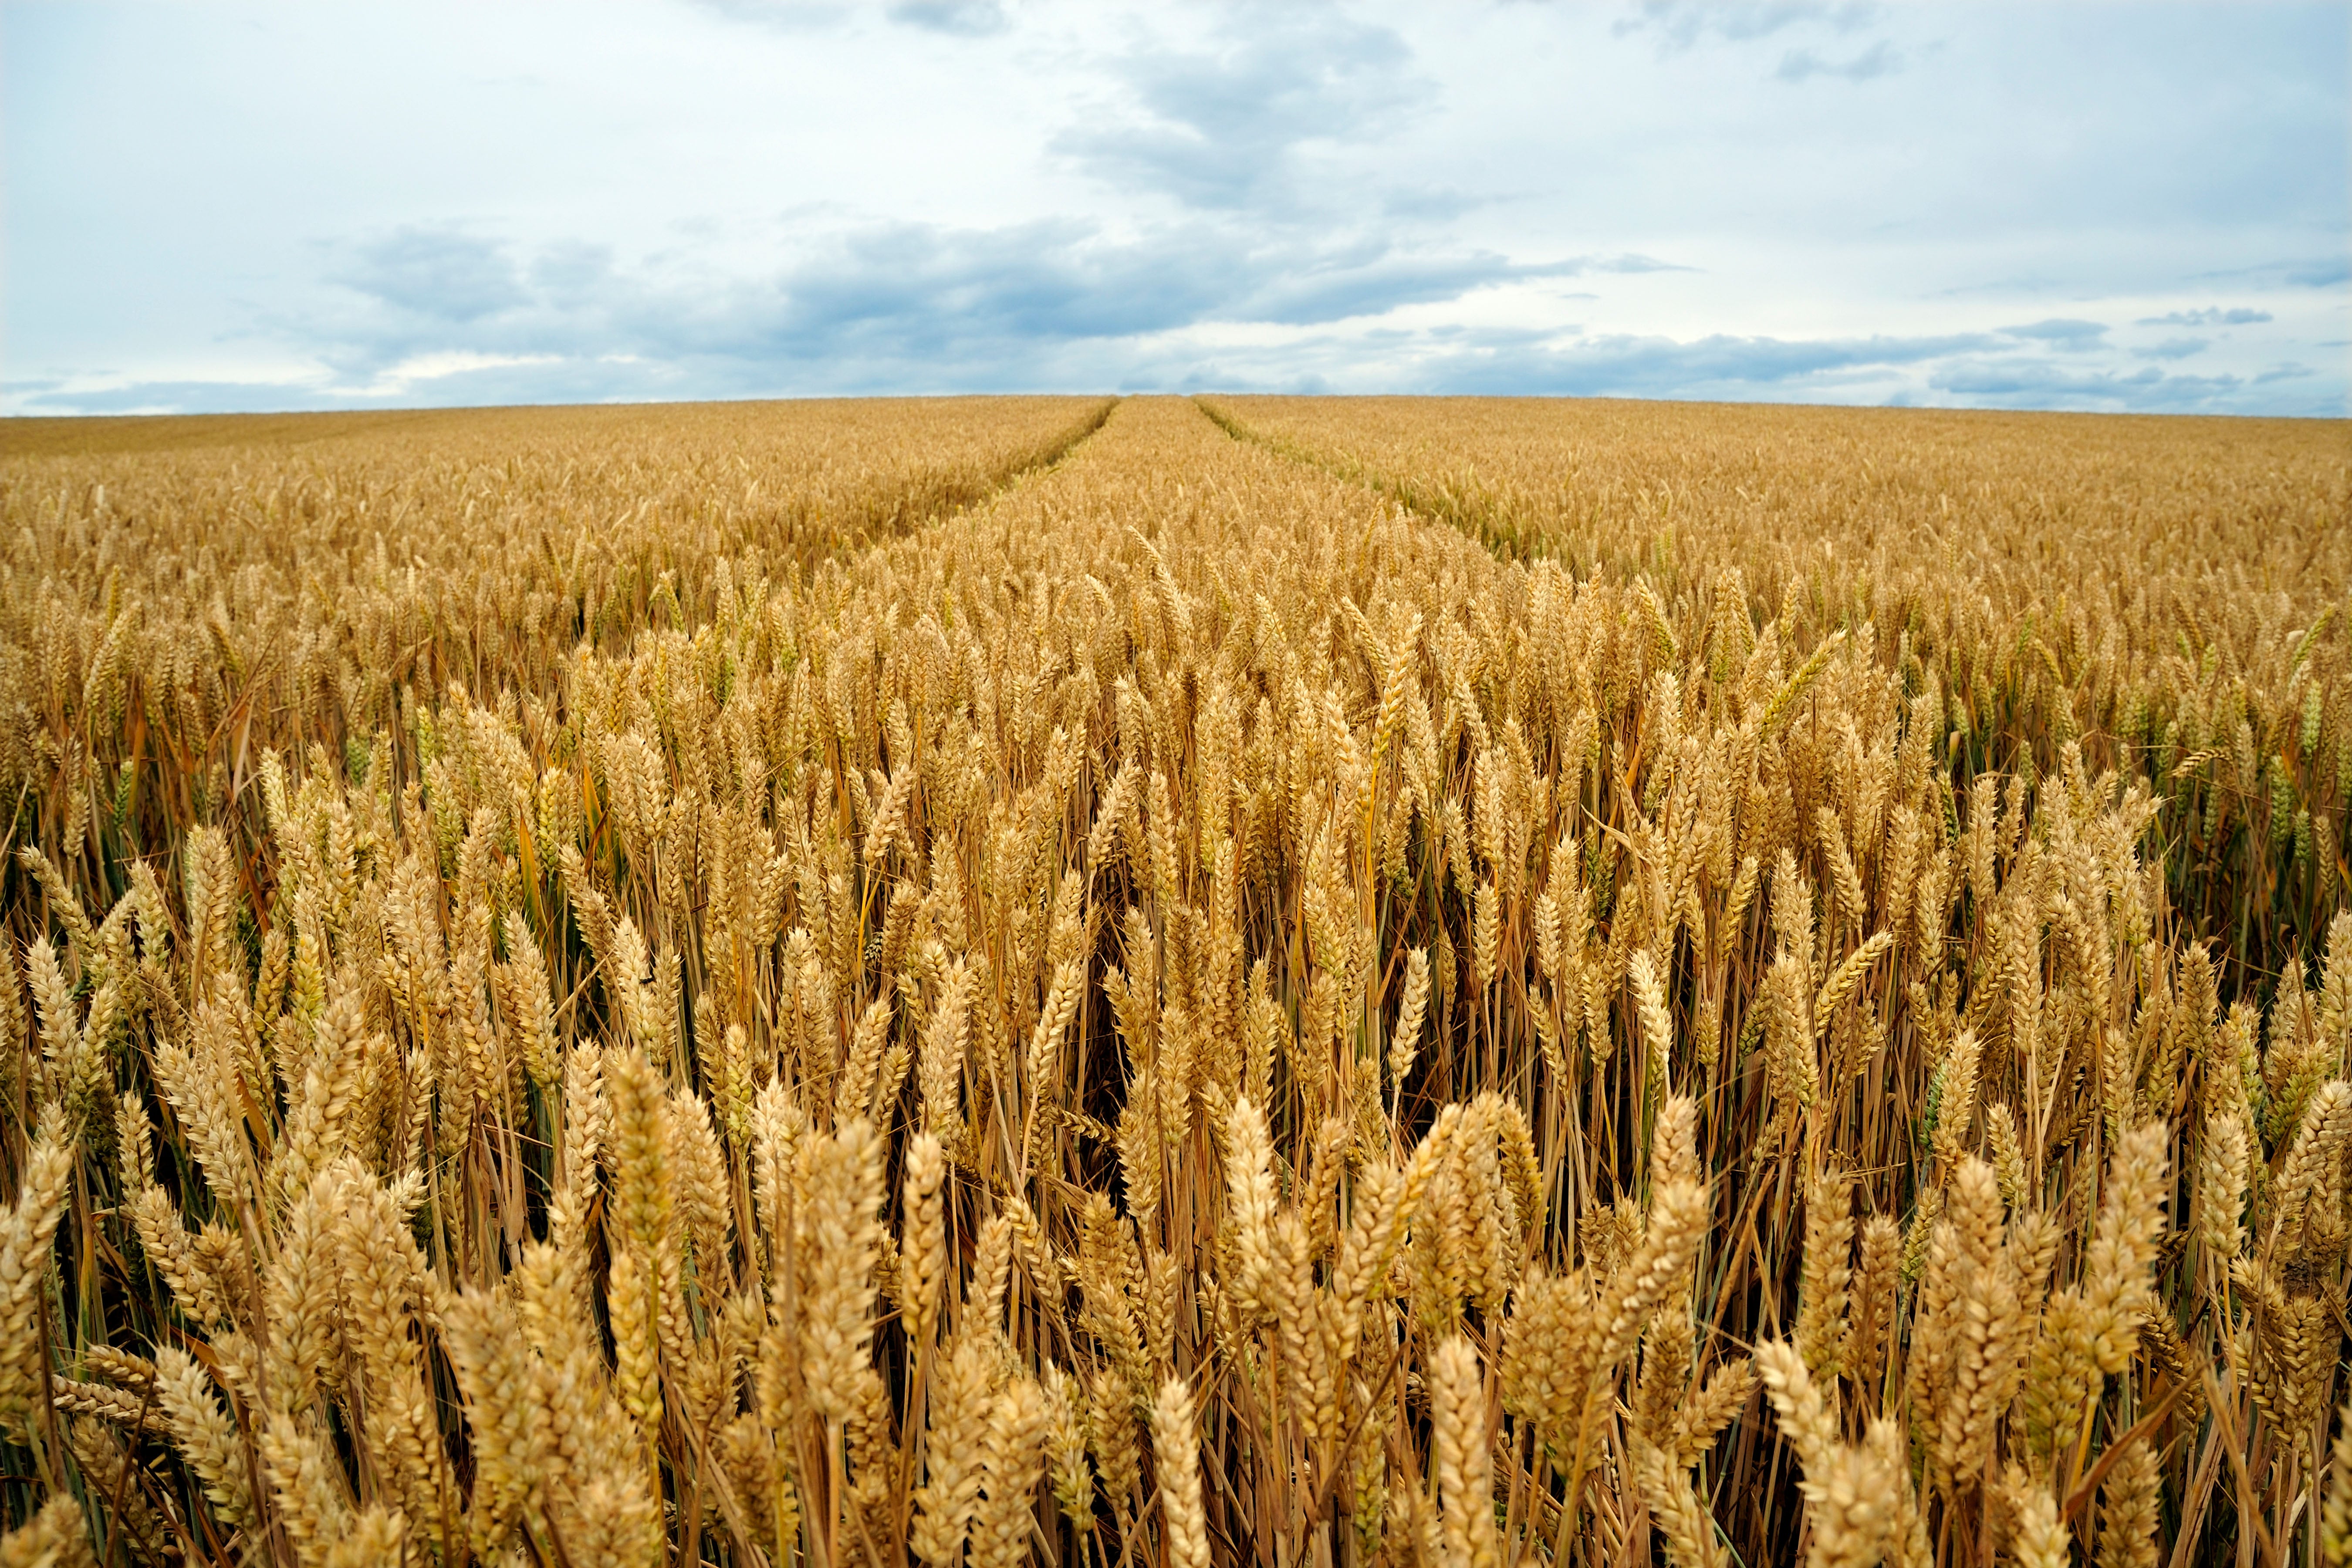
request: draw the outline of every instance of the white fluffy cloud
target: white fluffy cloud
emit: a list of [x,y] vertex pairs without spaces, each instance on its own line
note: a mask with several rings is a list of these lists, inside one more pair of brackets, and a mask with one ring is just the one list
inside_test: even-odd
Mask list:
[[323,8],[236,0],[214,5],[9,5],[0,8],[0,150],[8,192],[0,408],[21,413],[1036,388],[1444,390],[2330,414],[2347,413],[2352,17],[2339,6],[1876,5],[1843,3],[1115,7],[1048,0],[913,0],[876,7],[794,0]]

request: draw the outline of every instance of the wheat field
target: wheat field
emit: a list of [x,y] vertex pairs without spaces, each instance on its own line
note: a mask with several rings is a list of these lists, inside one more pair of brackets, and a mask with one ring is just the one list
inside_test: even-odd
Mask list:
[[2352,433],[2342,424],[1487,401],[1139,397],[940,400],[0,425],[0,1563],[807,1564],[807,1568],[1759,1565],[2352,1565],[2347,1245],[2352,1224]]

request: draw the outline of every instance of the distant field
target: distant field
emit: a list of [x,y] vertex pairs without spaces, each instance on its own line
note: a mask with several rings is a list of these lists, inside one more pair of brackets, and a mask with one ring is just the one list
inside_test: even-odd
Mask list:
[[942,432],[938,417],[961,418],[980,438],[1006,416],[1015,419],[1056,403],[1075,406],[1101,400],[1077,398],[940,398],[391,410],[281,414],[0,418],[0,458],[88,458],[109,454],[176,451],[194,447],[282,447],[326,440],[423,441],[450,451],[498,453],[562,442],[594,441],[622,448],[704,437],[742,441],[754,451],[792,437],[835,446],[846,433],[894,419]]
[[1216,397],[901,400],[0,423],[0,1504],[15,1561],[875,1564],[1566,1564],[2352,1563],[2345,1315],[2352,1203],[2352,426],[1556,401]]
[[0,453],[9,457],[88,457],[115,453],[171,451],[201,447],[280,447],[324,439],[371,435],[417,435],[442,429],[486,431],[511,426],[541,411],[458,409],[292,414],[48,417],[0,419]]

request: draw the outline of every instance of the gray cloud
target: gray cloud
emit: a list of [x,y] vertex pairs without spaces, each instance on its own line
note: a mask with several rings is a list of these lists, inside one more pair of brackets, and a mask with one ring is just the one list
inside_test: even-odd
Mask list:
[[[429,394],[420,398],[415,388],[383,393],[305,382],[145,381],[65,396],[53,394],[25,400],[27,412],[73,414],[205,413],[264,410],[297,412],[416,405],[455,406],[657,400],[685,395],[678,367],[634,366],[593,360],[545,364],[499,365],[457,371],[431,379]],[[714,388],[715,395],[750,395],[755,389],[748,385]]]
[[2202,279],[2251,279],[2297,288],[2321,289],[2336,287],[2352,280],[2352,259],[2339,256],[2278,259],[2246,267],[2205,272],[2196,275]]
[[[2256,390],[2252,379],[2229,375],[2188,376],[2150,368],[2128,374],[2062,364],[2030,353],[2003,350],[1999,334],[1807,340],[1718,335],[1689,340],[1606,333],[1544,341],[1508,331],[1418,334],[1397,345],[1404,356],[1370,387],[1349,375],[1345,366],[1360,345],[1303,345],[1258,361],[1229,352],[1189,376],[1169,376],[1166,383],[1267,391],[1392,390],[1443,394],[1542,395],[1880,403],[2189,412],[2254,412],[2277,410],[2276,389]],[[2326,398],[2315,397],[2293,412],[2326,412]]]
[[999,0],[898,0],[888,7],[888,15],[893,21],[938,32],[966,37],[980,37],[1004,31],[1009,20]]
[[2270,312],[2250,308],[2203,308],[2171,311],[2160,316],[2139,318],[2137,325],[2168,325],[2192,327],[2252,324],[2269,322],[2273,319]]
[[1883,36],[1857,48],[1825,47],[1828,40],[1852,41],[1884,18],[1883,6],[1862,3],[1831,5],[1783,0],[1739,4],[1709,3],[1706,0],[1644,0],[1631,15],[1619,18],[1611,30],[1619,37],[1647,34],[1655,38],[1662,58],[1687,53],[1703,45],[1737,48],[1801,35],[1824,41],[1784,47],[1770,78],[1792,85],[1822,78],[1859,84],[1901,71],[1906,62],[1903,52]]
[[1801,48],[1790,50],[1783,57],[1774,75],[1782,81],[1798,82],[1822,76],[1854,82],[1869,81],[1901,69],[1903,57],[1884,38],[1852,58],[1842,61],[1826,59],[1811,49]]
[[[1445,322],[1413,328],[1383,323],[1401,306],[1446,303],[1496,286],[1687,270],[1673,261],[1626,252],[1521,263],[1493,251],[1405,246],[1377,238],[1269,237],[1209,215],[1123,237],[1067,218],[990,229],[906,223],[870,224],[818,234],[772,269],[717,279],[682,275],[584,241],[520,247],[452,228],[401,231],[353,244],[332,268],[348,303],[340,310],[276,327],[313,350],[326,374],[299,384],[142,381],[95,393],[12,384],[9,399],[26,410],[287,407],[922,390],[1234,387],[1897,401],[1928,398],[2014,406],[2231,408],[2272,384],[2312,377],[2299,365],[2252,376],[2192,375],[2082,363],[2109,347],[2103,322],[2061,317],[1978,331],[1801,339],[1717,333],[1695,337]],[[1206,351],[1188,334],[1230,323],[1307,332],[1276,349]],[[2143,360],[2178,361],[2210,348],[2210,339],[2178,337],[2130,351]]]
[[903,223],[872,225],[826,235],[774,271],[713,282],[617,265],[608,251],[583,244],[557,245],[528,256],[467,236],[405,234],[369,242],[338,275],[352,300],[340,313],[278,323],[285,335],[311,343],[347,384],[368,385],[423,355],[457,354],[732,363],[783,381],[860,363],[877,377],[954,361],[981,374],[1040,359],[1073,343],[1133,339],[1223,321],[1312,328],[1440,301],[1505,283],[1675,269],[1673,263],[1633,253],[1519,264],[1491,251],[1403,248],[1383,240],[1270,240],[1220,223],[1191,221],[1118,239],[1075,220],[1054,220],[992,230]]
[[2053,318],[2035,322],[2001,328],[2006,336],[2045,342],[2061,350],[2080,352],[2099,346],[2108,330],[2103,323],[2078,319]]
[[466,323],[516,308],[529,299],[514,264],[494,242],[453,229],[409,228],[362,244],[334,279],[397,310],[447,322]]
[[1314,205],[1295,179],[1297,156],[1308,143],[1374,141],[1433,99],[1434,86],[1414,69],[1412,53],[1396,33],[1320,9],[1253,14],[1210,49],[1139,54],[1118,67],[1128,101],[1103,122],[1076,124],[1055,138],[1054,147],[1093,175],[1118,187],[1151,189],[1193,207],[1222,210]]
[[1879,17],[1883,7],[1866,3],[1823,4],[1797,0],[1764,0],[1760,3],[1706,3],[1703,0],[1643,0],[1632,14],[1612,24],[1612,32],[1621,37],[1648,32],[1657,37],[1663,48],[1685,51],[1707,37],[1736,44],[1768,38],[1792,27],[1821,26],[1841,34],[1853,33]]
[[[1506,328],[1381,329],[1344,337],[1328,329],[1272,347],[1210,349],[1160,334],[1091,334],[1076,320],[1060,337],[897,309],[867,295],[861,318],[826,322],[771,313],[741,300],[712,312],[700,333],[679,332],[657,355],[623,354],[466,366],[433,378],[426,402],[446,405],[677,397],[907,391],[1039,390],[1363,392],[1839,401],[2183,412],[2329,412],[2341,405],[2321,390],[2282,406],[2279,388],[2316,374],[2293,363],[2251,376],[2103,369],[2010,348],[2002,332],[1801,340],[1717,334],[1694,339]],[[356,385],[142,383],[79,395],[9,389],[28,407],[89,412],[365,406],[419,402],[418,395]],[[973,349],[992,353],[985,374],[974,374]]]
[[2234,375],[2192,376],[2164,373],[2152,366],[2132,373],[2067,368],[2045,360],[2008,357],[1964,359],[1933,370],[1927,382],[1935,390],[1990,404],[2026,407],[2071,406],[2189,411],[2212,406],[2245,384]]
[[1543,395],[1907,404],[2196,413],[2334,413],[2341,399],[2312,385],[2299,402],[2275,384],[2318,379],[2296,365],[2261,377],[2221,374],[2189,375],[2148,366],[2128,370],[2052,359],[1997,333],[1804,339],[1716,335],[1692,339],[1608,333],[1541,335],[1510,329],[1456,329],[1396,334],[1382,345],[1397,356],[1369,385],[1348,367],[1366,351],[1363,342],[1317,340],[1257,357],[1232,351],[1163,377],[1158,384],[1283,392],[1390,390],[1440,394]]
[[2315,289],[2333,288],[2352,280],[2352,262],[2341,258],[2331,258],[2296,264],[2285,268],[2283,274],[2284,280],[2292,285]]
[[1496,392],[1515,384],[1534,392],[1580,395],[1672,395],[1743,390],[1785,387],[1861,372],[1894,370],[1990,344],[1994,341],[1981,334],[1810,340],[1711,335],[1691,341],[1610,333],[1558,344],[1491,353],[1478,347],[1436,361],[1426,390],[1447,392]]

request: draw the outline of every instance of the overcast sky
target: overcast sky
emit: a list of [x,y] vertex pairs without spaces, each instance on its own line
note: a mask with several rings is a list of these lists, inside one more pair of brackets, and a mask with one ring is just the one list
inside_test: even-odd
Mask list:
[[2352,5],[2319,5],[1418,4],[1199,5],[944,0],[861,5],[753,0],[391,5],[0,5],[0,409],[11,413],[239,409],[1024,389],[1495,392],[2344,416],[2352,357]]

